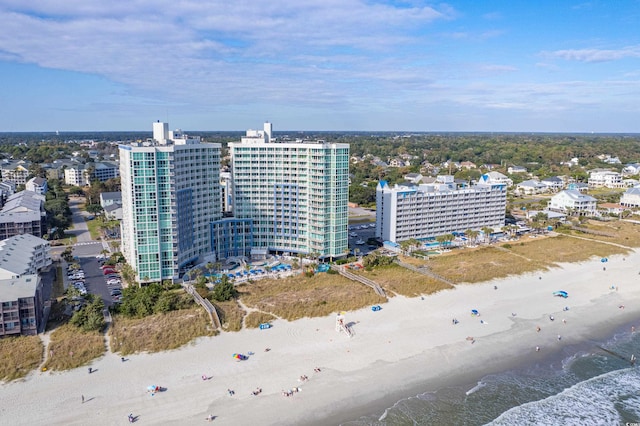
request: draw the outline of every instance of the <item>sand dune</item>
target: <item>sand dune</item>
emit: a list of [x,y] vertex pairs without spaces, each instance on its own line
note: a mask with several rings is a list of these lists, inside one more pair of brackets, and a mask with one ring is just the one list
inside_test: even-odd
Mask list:
[[[4,424],[124,424],[132,412],[141,424],[205,424],[207,415],[215,416],[214,424],[241,425],[334,424],[372,411],[372,407],[385,407],[427,384],[456,380],[471,381],[484,374],[505,369],[527,358],[539,356],[561,349],[565,345],[591,338],[606,329],[638,319],[640,295],[640,254],[610,258],[604,272],[599,259],[577,264],[565,264],[551,271],[472,285],[464,285],[423,298],[394,297],[377,312],[365,309],[345,314],[355,334],[351,338],[335,330],[335,316],[299,320],[294,322],[276,321],[270,330],[249,330],[201,339],[182,349],[163,353],[133,355],[122,363],[118,354],[108,354],[90,365],[98,371],[89,375],[85,367],[64,373],[36,372],[21,381],[0,385],[0,416]],[[152,396],[146,387],[153,384],[167,389]],[[569,299],[551,296],[556,289],[569,292]],[[249,355],[246,361],[233,360],[234,352]],[[281,393],[295,388],[301,389],[288,398]],[[471,309],[478,309],[480,317],[471,316]],[[258,388],[263,390],[258,396],[251,393]],[[309,380],[299,381],[304,374]]]

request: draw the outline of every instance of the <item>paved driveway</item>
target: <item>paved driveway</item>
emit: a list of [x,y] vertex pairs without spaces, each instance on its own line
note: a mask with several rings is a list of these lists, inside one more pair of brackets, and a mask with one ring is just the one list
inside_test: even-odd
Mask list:
[[78,243],[91,242],[92,240],[82,211],[80,210],[79,205],[81,203],[81,199],[74,197],[69,200],[69,206],[72,213],[72,220],[73,228],[67,231],[67,234],[76,235]]

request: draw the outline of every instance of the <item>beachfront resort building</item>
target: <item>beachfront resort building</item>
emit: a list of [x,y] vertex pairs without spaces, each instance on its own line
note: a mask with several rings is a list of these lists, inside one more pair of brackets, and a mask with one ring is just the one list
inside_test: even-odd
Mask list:
[[551,198],[548,207],[549,210],[567,213],[571,215],[590,216],[597,214],[596,204],[597,200],[593,197],[582,193],[574,189],[568,189],[560,192],[552,197]]
[[27,335],[36,335],[43,324],[43,319],[44,309],[42,282],[39,276],[35,274],[29,274],[7,279],[0,279],[0,337],[8,336]]
[[220,144],[204,143],[197,137],[190,137],[179,131],[169,131],[167,123],[156,122],[153,126],[153,139],[119,146],[122,205],[121,237],[123,254],[136,273],[136,281],[141,282],[154,282],[177,279],[181,269],[196,263],[208,261],[212,253],[210,238],[210,223],[221,219],[222,213],[220,189]]
[[[263,256],[270,252],[312,254],[325,258],[344,256],[348,246],[348,220],[349,144],[329,143],[323,141],[277,140],[273,136],[271,123],[265,123],[263,130],[248,130],[241,141],[229,144],[232,162],[232,201],[234,217],[238,219],[251,219],[253,231],[252,256]],[[241,231],[234,235],[243,235]]]
[[396,185],[392,187],[385,181],[380,181],[377,187],[376,198],[376,236],[384,241],[399,242],[413,238],[418,239],[428,239],[454,232],[463,232],[468,229],[501,228],[505,222],[506,198],[506,183],[486,183],[487,179],[480,179],[480,182],[472,186],[457,185],[452,176],[438,176],[436,183],[413,185]]

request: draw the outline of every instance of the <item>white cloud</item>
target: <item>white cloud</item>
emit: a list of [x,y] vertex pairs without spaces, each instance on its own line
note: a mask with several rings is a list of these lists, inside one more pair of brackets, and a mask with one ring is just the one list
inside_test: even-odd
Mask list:
[[62,2],[5,0],[0,11],[0,43],[1,57],[45,67],[95,74],[126,85],[143,97],[161,93],[170,95],[166,102],[190,99],[194,102],[232,103],[254,99],[279,101],[328,96],[347,98],[346,83],[378,63],[381,56],[397,55],[396,51],[425,41],[413,33],[438,20],[449,19],[453,11],[447,6],[436,8],[415,3],[399,7],[387,4],[357,0],[310,0],[306,1],[276,0],[258,3],[247,0],[179,1],[143,0],[109,3],[99,0],[66,0]]
[[585,62],[602,62],[613,61],[628,58],[636,58],[640,57],[640,46],[631,46],[618,49],[577,49],[559,50],[551,52],[543,52],[544,56],[560,58],[565,60]]

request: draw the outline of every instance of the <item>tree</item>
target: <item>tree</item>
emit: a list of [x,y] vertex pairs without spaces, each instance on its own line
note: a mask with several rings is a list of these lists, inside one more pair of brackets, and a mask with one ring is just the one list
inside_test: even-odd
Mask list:
[[90,204],[86,206],[86,211],[90,213],[96,214],[100,214],[103,210],[102,206],[99,204]]
[[221,282],[215,285],[211,294],[211,297],[215,300],[220,302],[229,300],[233,299],[237,297],[237,292],[233,284],[226,275],[222,275]]
[[93,296],[90,303],[78,311],[74,313],[70,323],[85,331],[101,331],[106,325],[103,312],[105,307],[101,298]]
[[493,229],[489,227],[484,227],[481,229],[484,234],[485,243],[486,242],[488,242],[490,238],[491,233],[493,232]]

